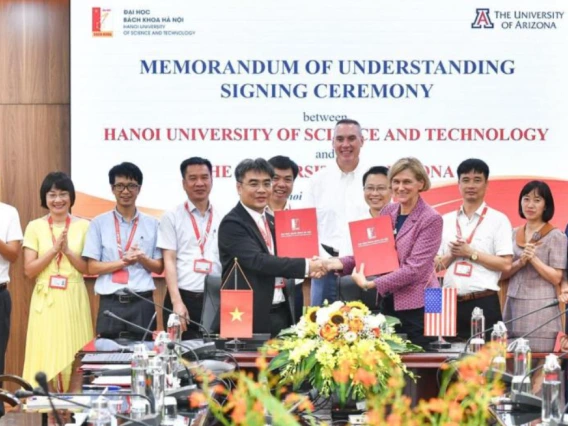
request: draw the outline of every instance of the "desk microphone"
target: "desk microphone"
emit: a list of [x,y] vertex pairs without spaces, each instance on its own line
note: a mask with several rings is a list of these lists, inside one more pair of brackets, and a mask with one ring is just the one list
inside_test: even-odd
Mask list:
[[193,324],[199,327],[203,331],[206,336],[208,341],[211,341],[211,337],[208,329],[201,324],[191,319],[187,316],[182,315],[178,314],[171,309],[167,308],[164,306],[157,303],[150,299],[145,298],[140,295],[129,288],[125,288],[124,291],[128,294],[136,297],[144,301],[162,309],[170,313],[174,313],[189,323]]
[[[109,317],[131,326],[137,328],[142,331],[146,332],[151,331],[139,325],[124,319],[120,317],[108,310],[105,310],[103,313],[104,316]],[[199,357],[193,349],[187,346],[177,342],[173,341],[171,342],[175,344],[192,353],[196,360],[199,361]]]
[[[526,317],[533,314],[549,308],[554,307],[559,305],[559,301],[555,300],[554,302],[549,303],[549,304],[534,310],[522,315],[503,322],[504,326],[505,325],[509,324],[515,321]],[[472,339],[480,335],[484,336],[488,332],[492,331],[494,329],[494,325],[490,327],[477,334],[472,335],[466,342],[464,347],[460,355],[462,355],[466,353],[469,345]]]
[[[49,399],[51,398],[63,401],[85,409],[92,409],[93,407],[89,405],[80,403],[68,398],[70,396],[90,396],[87,394],[50,394]],[[47,396],[45,390],[39,387],[31,391],[19,390],[15,392],[15,395],[19,395],[19,398],[26,398],[34,396]],[[126,416],[116,413],[111,414],[120,419],[125,420],[134,424],[138,424],[144,426],[154,426],[158,424],[154,422],[150,423],[144,421],[132,419]],[[145,395],[129,394],[120,394],[123,395],[130,395],[141,396],[147,399],[149,398]],[[52,402],[49,403],[53,406]]]
[[35,380],[40,386],[43,391],[45,396],[47,396],[50,405],[54,415],[54,417],[58,425],[59,426],[63,426],[61,419],[53,403],[51,395],[49,392],[46,373],[42,372],[38,372],[35,376]]

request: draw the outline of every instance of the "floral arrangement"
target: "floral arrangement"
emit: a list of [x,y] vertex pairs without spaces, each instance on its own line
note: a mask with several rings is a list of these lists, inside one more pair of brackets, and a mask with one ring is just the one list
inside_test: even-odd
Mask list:
[[[394,327],[399,321],[395,318],[385,316],[381,314],[374,315],[362,302],[352,302],[344,303],[339,301],[323,307],[310,307],[297,325],[281,332],[277,339],[267,343],[265,350],[269,353],[278,352],[269,365],[269,371],[279,371],[282,384],[292,384],[296,391],[306,380],[324,396],[337,395],[342,403],[349,398],[356,400],[364,399],[369,392],[379,393],[386,387],[393,367],[398,367],[407,375],[412,377],[401,361],[399,353],[422,351],[420,347],[395,335]],[[371,366],[368,354],[377,354],[376,363]],[[346,378],[349,386],[344,386]]]
[[[366,424],[376,426],[476,426],[488,423],[490,416],[489,407],[493,399],[503,394],[504,388],[498,375],[483,375],[490,367],[493,359],[502,349],[490,344],[474,354],[451,364],[441,365],[444,372],[439,397],[420,401],[413,407],[410,398],[404,394],[406,370],[402,364],[392,366],[384,385],[378,390],[374,370],[384,368],[389,359],[382,350],[372,349],[360,355],[366,361],[352,374],[354,367],[352,360],[344,359],[338,363],[337,373],[333,375],[339,390],[347,390],[355,381],[361,385],[366,396]],[[229,388],[218,383],[210,373],[203,371],[196,374],[203,390],[197,390],[189,396],[190,407],[199,408],[206,407],[223,426],[265,426],[269,417],[271,425],[280,426],[318,425],[322,423],[313,416],[314,406],[307,396],[289,391],[271,371],[266,357],[260,356],[256,362],[258,373],[255,379],[251,373],[239,372],[230,374],[223,379],[234,384]]]

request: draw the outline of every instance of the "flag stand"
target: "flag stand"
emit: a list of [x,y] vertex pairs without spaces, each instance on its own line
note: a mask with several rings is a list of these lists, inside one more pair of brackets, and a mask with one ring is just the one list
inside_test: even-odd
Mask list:
[[447,342],[442,336],[438,336],[438,337],[437,341],[431,342],[429,345],[429,349],[433,350],[450,349],[451,347],[451,343]]
[[[429,346],[429,350],[435,351],[446,350],[452,348],[452,344],[444,339],[442,335],[438,335],[436,341],[430,342]],[[435,266],[434,273],[440,285],[440,289],[444,287],[443,282],[446,271],[445,267],[441,261],[441,257],[437,255],[435,262]]]
[[[225,280],[222,284],[221,288],[222,290],[233,272],[234,276],[234,290],[237,291],[238,289],[238,272],[240,271],[241,274],[252,292],[252,287],[251,285],[239,264],[237,259],[235,256],[234,263]],[[240,337],[233,337],[233,339],[226,342],[225,345],[225,349],[234,352],[238,352],[246,347],[246,343],[238,338]]]

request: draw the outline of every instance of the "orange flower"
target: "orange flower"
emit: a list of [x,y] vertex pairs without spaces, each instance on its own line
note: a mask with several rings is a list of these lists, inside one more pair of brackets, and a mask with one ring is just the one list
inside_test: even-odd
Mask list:
[[246,403],[243,397],[233,400],[233,409],[231,414],[231,418],[235,424],[244,424],[246,417]]
[[346,305],[342,306],[339,310],[342,312],[347,313],[353,309],[349,306]]
[[363,386],[368,387],[374,386],[377,382],[377,380],[375,376],[370,372],[362,368],[359,368],[355,374],[354,378],[354,382],[357,383],[361,383]]
[[[393,413],[387,416],[387,424],[390,426],[401,426],[402,424],[402,419],[400,415],[401,414]],[[377,424],[375,423],[370,423],[373,424]]]
[[333,340],[337,337],[339,333],[338,328],[334,325],[327,323],[322,328],[320,332],[321,337],[329,341]]
[[345,384],[348,382],[349,378],[349,369],[345,369],[341,368],[336,370],[333,373],[333,377],[335,382],[341,384]]
[[428,403],[427,405],[431,412],[443,413],[445,411],[447,404],[443,399],[437,398],[431,398]]
[[352,331],[356,333],[360,332],[363,328],[363,322],[361,318],[357,317],[355,317],[349,321],[349,325],[350,331]]
[[268,364],[266,360],[267,359],[262,356],[257,358],[256,359],[255,363],[259,371],[263,371],[267,369]]
[[200,407],[206,403],[206,399],[204,394],[200,391],[193,391],[188,397],[188,401],[190,405],[191,408],[196,408]]
[[379,338],[381,334],[380,328],[375,328],[372,330],[375,335],[376,338]]

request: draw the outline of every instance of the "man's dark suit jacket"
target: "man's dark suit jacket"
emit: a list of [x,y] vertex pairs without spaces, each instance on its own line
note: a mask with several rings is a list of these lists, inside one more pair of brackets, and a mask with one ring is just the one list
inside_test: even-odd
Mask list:
[[[271,255],[261,234],[255,222],[240,202],[222,219],[218,233],[219,252],[222,268],[223,281],[231,268],[236,257],[253,289],[253,333],[270,333],[270,311],[274,293],[275,277],[294,278],[303,278],[305,274],[305,258],[288,258]],[[284,292],[290,310],[291,318],[293,318],[293,283],[289,282]],[[267,220],[275,243],[274,218],[266,214]],[[244,289],[249,288],[239,272],[238,277],[238,289]],[[227,288],[235,287],[232,276],[227,283]],[[275,254],[277,250],[275,245]]]

